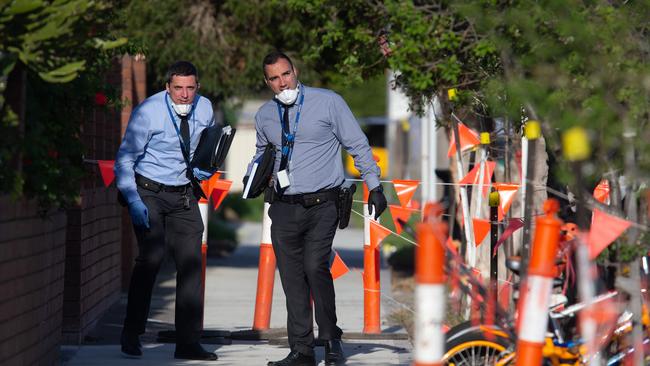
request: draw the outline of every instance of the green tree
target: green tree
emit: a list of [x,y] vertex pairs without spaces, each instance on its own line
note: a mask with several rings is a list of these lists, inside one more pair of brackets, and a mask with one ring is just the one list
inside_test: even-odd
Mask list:
[[[3,168],[0,172],[0,192],[36,197],[43,207],[68,202],[78,195],[78,179],[81,175],[82,154],[81,143],[78,138],[83,109],[92,106],[92,97],[100,88],[102,71],[108,66],[112,50],[127,43],[124,38],[107,41],[107,20],[112,10],[109,2],[84,0],[60,0],[54,1],[22,0],[6,1],[0,1],[0,164]],[[16,95],[16,91],[20,92],[19,100],[25,105],[24,112],[14,111],[6,101],[8,95]],[[15,76],[15,84],[11,84],[11,74]],[[85,72],[84,79],[78,76]]]
[[[537,118],[543,123],[551,152],[560,152],[559,137],[568,127],[585,126],[591,134],[594,158],[588,165],[591,181],[607,175],[624,176],[634,184],[623,188],[635,194],[647,175],[650,156],[647,152],[650,76],[647,14],[650,14],[650,5],[647,1],[615,2],[601,0],[589,2],[556,0],[537,1],[433,0],[411,1],[388,0],[371,2],[359,0],[222,1],[174,2],[133,0],[126,9],[123,22],[129,35],[143,42],[149,53],[155,74],[160,80],[168,63],[175,59],[187,56],[198,63],[204,74],[203,85],[208,94],[228,98],[260,90],[263,86],[259,73],[259,59],[272,48],[279,48],[300,59],[304,79],[327,85],[352,84],[375,77],[388,68],[398,72],[394,84],[406,92],[414,111],[419,112],[435,96],[444,96],[448,88],[459,88],[460,102],[470,119],[475,109],[515,121],[521,121],[523,107],[526,116]],[[563,182],[571,182],[570,167],[557,156]],[[440,122],[449,123],[448,116]]]

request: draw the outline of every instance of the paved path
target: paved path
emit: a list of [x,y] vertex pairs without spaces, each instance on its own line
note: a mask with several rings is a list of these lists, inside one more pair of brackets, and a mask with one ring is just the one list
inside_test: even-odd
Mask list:
[[[344,350],[348,358],[347,365],[408,365],[412,362],[411,345],[401,328],[389,325],[385,320],[393,305],[390,300],[389,272],[384,268],[381,273],[382,287],[382,339],[359,339],[363,326],[363,292],[361,275],[363,264],[363,231],[356,229],[345,229],[337,233],[334,247],[352,271],[335,281],[337,313],[340,326],[346,334],[358,339],[344,339]],[[173,329],[175,280],[172,266],[169,262],[160,274],[154,296],[147,332],[142,338],[144,345],[144,355],[139,361],[122,357],[119,348],[119,336],[126,303],[125,296],[102,318],[94,331],[90,333],[82,346],[62,346],[62,364],[70,366],[107,365],[182,365],[205,364],[198,361],[181,361],[173,359],[174,345],[158,342],[157,331]],[[238,230],[240,245],[230,257],[217,259],[209,258],[206,279],[205,329],[215,329],[233,332],[250,330],[253,320],[257,279],[257,267],[261,234],[261,223],[245,223]],[[221,345],[217,337],[204,343],[206,348],[217,352],[219,360],[211,364],[218,365],[265,365],[270,360],[283,359],[288,352],[285,339],[277,338],[266,341],[225,340]],[[276,270],[271,328],[279,330],[286,327],[285,299]],[[316,356],[319,361],[323,359],[323,347],[316,347]]]

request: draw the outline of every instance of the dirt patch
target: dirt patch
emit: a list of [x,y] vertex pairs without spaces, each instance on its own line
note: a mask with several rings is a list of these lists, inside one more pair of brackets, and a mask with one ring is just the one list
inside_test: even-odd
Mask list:
[[[403,327],[407,332],[412,342],[414,334],[415,301],[414,296],[416,284],[413,271],[400,271],[392,269],[391,274],[392,297],[396,301],[400,303],[388,317],[388,321],[393,325],[398,325]],[[452,295],[447,291],[446,305],[445,326],[452,327],[462,322],[465,320],[463,316],[465,307],[461,297],[456,294]]]

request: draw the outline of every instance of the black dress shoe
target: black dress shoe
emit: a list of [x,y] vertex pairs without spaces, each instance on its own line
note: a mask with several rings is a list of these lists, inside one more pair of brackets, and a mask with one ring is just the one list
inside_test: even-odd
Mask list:
[[142,356],[141,344],[139,339],[139,335],[127,331],[123,331],[121,337],[121,351],[124,356],[131,358],[138,358]]
[[309,356],[296,351],[291,351],[287,357],[282,360],[276,361],[267,362],[267,366],[315,366],[316,364],[315,359],[313,355]]
[[177,344],[174,356],[177,359],[199,360],[208,361],[215,361],[219,358],[215,353],[207,351],[202,347],[200,343],[196,342],[197,343],[183,344]]
[[345,364],[345,357],[342,348],[342,344],[341,340],[336,339],[334,340],[330,340],[325,342],[325,366],[336,366]]

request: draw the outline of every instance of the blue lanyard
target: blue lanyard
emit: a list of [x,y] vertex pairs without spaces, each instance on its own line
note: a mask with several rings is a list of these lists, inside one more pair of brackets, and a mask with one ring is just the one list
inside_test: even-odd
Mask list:
[[[283,122],[282,111],[281,103],[277,103],[277,107],[281,126],[282,131],[284,139],[283,138],[282,155],[287,157],[288,161],[290,161],[292,155],[295,138],[300,117],[302,108],[304,104],[305,92],[303,87],[301,84],[300,89],[301,94],[299,104],[294,123],[293,132],[289,131],[285,131]],[[286,105],[285,108],[289,108]]]
[[[190,151],[188,146],[186,147],[183,140],[180,135],[180,131],[175,119],[170,105],[168,99],[170,93],[165,93],[165,101],[168,112],[171,120],[174,126],[182,148],[186,151],[189,156]],[[188,121],[192,116],[198,102],[198,95],[194,97],[194,101],[192,104],[192,108],[188,116]]]

